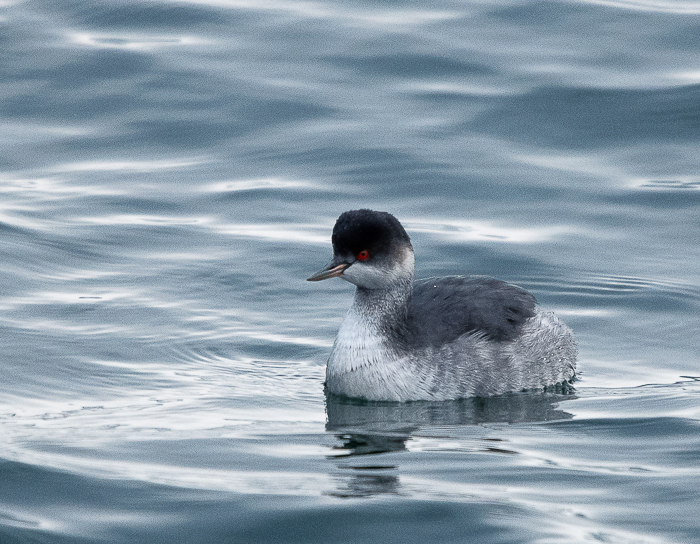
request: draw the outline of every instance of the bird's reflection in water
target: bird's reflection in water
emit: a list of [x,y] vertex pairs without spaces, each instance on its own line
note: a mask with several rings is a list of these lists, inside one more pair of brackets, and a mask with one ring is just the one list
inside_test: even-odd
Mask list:
[[385,495],[399,495],[401,487],[397,467],[393,466],[379,466],[339,466],[339,473],[335,475],[338,485],[337,490],[328,494],[332,496],[343,498],[358,498]]
[[[408,440],[424,437],[460,438],[467,427],[491,423],[516,423],[541,422],[570,419],[572,415],[560,409],[557,403],[576,398],[571,389],[542,392],[523,392],[488,398],[472,398],[453,401],[396,403],[364,401],[326,394],[327,430],[337,436],[339,442],[331,456],[337,460],[338,491],[332,494],[341,497],[363,497],[386,494],[400,493],[399,469],[397,465],[377,463],[376,456],[371,464],[360,460],[361,456],[407,451]],[[506,447],[500,438],[479,438],[481,445],[477,451],[505,454],[518,454]]]

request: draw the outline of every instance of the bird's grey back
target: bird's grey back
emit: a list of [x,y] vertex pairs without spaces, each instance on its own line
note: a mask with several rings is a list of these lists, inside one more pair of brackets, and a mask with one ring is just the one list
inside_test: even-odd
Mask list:
[[519,287],[502,281],[487,277],[446,276],[416,280],[408,309],[408,331],[413,346],[436,346],[451,342],[467,332],[477,334],[496,341],[508,341],[517,337],[526,320],[535,315],[536,300],[531,294]]

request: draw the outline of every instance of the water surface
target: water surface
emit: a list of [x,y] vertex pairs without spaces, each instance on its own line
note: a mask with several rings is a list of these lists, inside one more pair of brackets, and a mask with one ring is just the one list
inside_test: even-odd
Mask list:
[[[475,2],[393,2],[99,1],[17,2],[0,3],[0,442],[0,539],[1,543],[261,542],[568,542],[660,543],[697,542],[700,432],[700,266],[700,3],[671,1]],[[416,249],[417,275],[486,274],[522,285],[575,329],[580,349],[580,379],[573,394],[518,393],[499,398],[397,405],[324,398],[324,364],[353,290],[343,281],[310,284],[303,280],[329,260],[331,226],[342,211],[360,207],[392,211],[405,225]]]

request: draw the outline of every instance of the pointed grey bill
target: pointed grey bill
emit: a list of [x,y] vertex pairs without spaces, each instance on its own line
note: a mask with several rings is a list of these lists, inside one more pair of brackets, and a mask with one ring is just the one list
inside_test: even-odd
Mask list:
[[331,278],[340,276],[352,263],[343,263],[336,265],[335,263],[331,263],[329,266],[317,272],[307,279],[307,281],[319,281]]

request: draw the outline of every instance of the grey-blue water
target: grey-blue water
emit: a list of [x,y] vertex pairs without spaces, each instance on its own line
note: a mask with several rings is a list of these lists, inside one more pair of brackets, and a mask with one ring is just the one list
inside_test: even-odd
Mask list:
[[[700,542],[700,2],[664,0],[512,1],[202,0],[129,1],[3,0],[0,7],[0,536],[1,543],[426,543],[685,543]],[[352,286],[338,279],[313,285],[304,279],[329,261],[331,225],[342,211],[362,207],[391,211],[405,224],[416,249],[418,276],[485,273],[526,287],[573,328],[580,344],[580,378],[572,395],[530,393],[444,403],[366,404],[323,397],[324,365],[337,328],[352,298]]]

